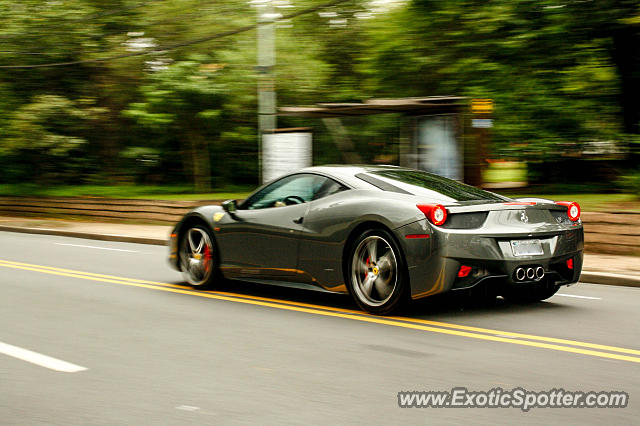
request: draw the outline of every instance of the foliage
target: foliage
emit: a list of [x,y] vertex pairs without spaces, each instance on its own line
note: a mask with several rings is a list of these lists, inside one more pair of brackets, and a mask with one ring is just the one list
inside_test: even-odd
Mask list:
[[406,9],[395,12],[394,20],[399,24],[376,30],[377,43],[373,44],[371,55],[375,70],[371,72],[374,86],[380,95],[397,94],[399,88],[404,96],[418,96],[422,94],[453,94],[495,99],[494,152],[496,156],[514,155],[508,148],[515,143],[531,146],[530,152],[520,150],[515,152],[516,156],[530,157],[532,153],[553,156],[563,143],[575,146],[586,140],[609,140],[621,134],[620,107],[616,99],[619,83],[610,49],[611,37],[594,37],[576,30],[575,8],[549,1],[482,1],[440,2],[416,0]]
[[13,159],[10,171],[14,178],[21,180],[31,180],[42,183],[59,182],[72,182],[82,176],[83,169],[90,165],[89,152],[85,137],[90,134],[91,123],[99,118],[105,110],[93,106],[90,100],[72,101],[64,97],[53,95],[41,95],[35,97],[32,103],[23,105],[15,112],[7,125],[9,132],[0,150],[0,155]]
[[620,176],[618,184],[623,188],[629,193],[634,195],[637,199],[640,199],[640,169],[636,169],[634,170],[630,170],[626,173]]
[[[255,23],[257,2],[242,0],[174,0],[170,2],[130,0],[66,0],[62,2],[43,2],[35,0],[6,0],[0,10],[0,66],[25,65],[81,61],[75,65],[35,68],[0,68],[0,179],[5,182],[89,181],[99,183],[193,183],[200,192],[229,182],[256,183],[258,173],[256,31],[252,31],[140,56],[93,62],[82,61],[139,53],[151,47],[179,44]],[[633,168],[638,158],[640,67],[640,7],[637,0],[566,1],[548,0],[462,0],[458,1],[408,0],[375,4],[366,0],[353,1],[277,24],[276,87],[279,105],[310,105],[321,102],[352,102],[374,97],[457,95],[494,99],[491,157],[519,159],[542,165],[560,157],[576,159],[578,178],[589,178],[583,157],[589,145],[604,142],[618,146]],[[364,161],[395,161],[397,119],[373,117],[349,121],[348,135]],[[314,154],[317,161],[343,161],[322,122],[279,117],[280,127],[314,126]],[[278,1],[276,11],[284,15],[321,2]]]

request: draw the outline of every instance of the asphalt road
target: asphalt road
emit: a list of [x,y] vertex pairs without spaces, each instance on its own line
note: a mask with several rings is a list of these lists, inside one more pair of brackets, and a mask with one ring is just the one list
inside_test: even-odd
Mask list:
[[[416,304],[401,318],[380,318],[357,312],[349,297],[245,283],[227,283],[217,292],[198,292],[182,286],[180,275],[167,266],[163,247],[0,232],[0,424],[174,424],[317,423],[365,424],[448,423],[491,424],[511,422],[546,423],[633,424],[640,413],[640,289],[581,283],[563,290],[549,301],[527,306],[512,305],[500,300],[492,307],[480,307],[459,296],[435,297]],[[517,408],[398,408],[398,391],[445,391],[461,386],[477,392],[521,387],[528,390],[627,391],[630,399],[627,408],[535,408],[525,413]]]

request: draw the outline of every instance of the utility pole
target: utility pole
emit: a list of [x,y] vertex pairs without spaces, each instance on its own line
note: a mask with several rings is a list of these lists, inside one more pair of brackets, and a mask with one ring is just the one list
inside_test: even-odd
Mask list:
[[263,0],[261,1],[255,1],[257,16],[257,61],[258,83],[258,129],[259,133],[258,137],[259,177],[261,183],[263,180],[263,163],[262,155],[263,135],[274,131],[277,126],[275,82],[274,74],[275,58],[275,23],[277,16],[274,11],[272,0]]

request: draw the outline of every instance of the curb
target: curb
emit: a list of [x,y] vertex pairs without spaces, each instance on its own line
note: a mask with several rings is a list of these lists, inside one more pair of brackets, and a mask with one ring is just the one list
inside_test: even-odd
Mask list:
[[582,271],[580,279],[581,282],[605,285],[633,287],[640,287],[640,277],[636,276],[600,272],[586,271]]
[[42,228],[17,227],[0,225],[0,231],[21,233],[50,235],[70,237],[96,240],[135,243],[153,245],[167,245],[167,240],[163,239],[144,237],[136,237],[124,235],[112,234],[99,234],[87,232],[69,231],[56,229]]
[[[163,239],[143,237],[136,237],[124,235],[112,234],[99,234],[87,232],[69,231],[56,229],[19,227],[0,225],[0,231],[22,233],[52,235],[106,241],[123,242],[163,246],[167,244],[167,240]],[[583,270],[580,279],[581,282],[605,285],[633,287],[640,287],[640,276],[590,271]]]

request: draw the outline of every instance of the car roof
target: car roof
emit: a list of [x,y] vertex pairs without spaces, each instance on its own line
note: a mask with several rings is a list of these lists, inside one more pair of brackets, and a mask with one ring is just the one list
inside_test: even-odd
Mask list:
[[349,165],[341,164],[328,164],[324,165],[309,167],[302,170],[323,170],[334,171],[341,170],[352,173],[356,174],[357,173],[371,171],[393,169],[395,170],[400,169],[412,170],[410,169],[393,165],[378,165],[356,164]]
[[390,165],[348,165],[330,164],[319,166],[309,167],[298,171],[295,173],[317,173],[332,177],[342,181],[347,184],[356,188],[369,189],[380,189],[356,177],[356,175],[363,173],[367,173],[386,170],[413,170],[407,168]]

